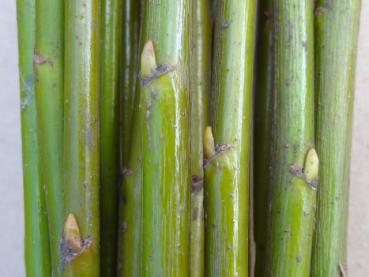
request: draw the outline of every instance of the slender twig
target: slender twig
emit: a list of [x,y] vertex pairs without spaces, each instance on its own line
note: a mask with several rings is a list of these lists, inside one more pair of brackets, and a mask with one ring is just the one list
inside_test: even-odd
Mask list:
[[33,59],[35,43],[35,0],[17,0],[18,43],[19,49],[19,64],[20,86],[21,110],[22,145],[23,163],[23,177],[24,199],[25,223],[25,265],[27,277],[47,277],[51,275],[51,268],[49,238],[46,209],[45,204],[45,197],[41,177],[41,166],[39,148],[39,143],[35,97],[33,66]]

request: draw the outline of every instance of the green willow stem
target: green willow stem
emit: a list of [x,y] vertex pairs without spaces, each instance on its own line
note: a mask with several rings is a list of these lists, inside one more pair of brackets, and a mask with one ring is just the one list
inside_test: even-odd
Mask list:
[[134,103],[135,99],[136,84],[138,75],[138,66],[139,64],[138,59],[140,15],[140,1],[134,0],[128,0],[123,2],[123,9],[122,22],[123,26],[122,35],[122,54],[120,58],[121,65],[120,66],[120,123],[121,163],[122,167],[128,164],[129,158],[130,143],[132,127]]
[[143,276],[180,276],[189,274],[189,242],[190,220],[189,216],[190,192],[190,175],[189,160],[190,156],[189,123],[189,70],[190,38],[189,33],[191,1],[183,0],[174,1],[170,0],[144,0],[141,42],[145,43],[141,61],[139,94],[140,100],[138,112],[141,116],[141,129],[143,153],[142,157],[143,171],[143,227],[143,245],[142,262]]
[[352,124],[356,59],[356,53],[358,36],[361,0],[329,1],[321,0],[317,2],[315,13],[316,84],[317,98],[316,102],[317,106],[316,143],[321,163],[320,178],[318,190],[316,228],[314,243],[312,267],[312,276],[330,276],[334,277],[345,276],[346,264],[346,245],[348,198],[350,167]]
[[37,108],[40,148],[42,168],[42,178],[45,189],[46,197],[46,205],[48,217],[50,246],[51,248],[51,260],[53,276],[60,276],[60,241],[62,237],[63,215],[63,93],[64,71],[63,73],[64,53],[64,2],[60,0],[56,1],[42,0],[36,2],[36,42],[34,59],[34,63],[36,82],[36,104]]
[[273,111],[272,109],[273,79],[272,44],[272,17],[271,6],[272,2],[269,0],[261,0],[259,6],[259,12],[256,57],[256,72],[254,110],[254,169],[254,185],[253,189],[254,193],[254,236],[256,248],[255,251],[255,276],[264,276],[266,268],[266,251],[268,220],[269,213],[268,208],[270,185],[270,167],[271,148],[272,122]]
[[119,222],[118,267],[118,276],[142,276],[142,231],[141,227],[142,219],[142,140],[139,114],[137,110],[138,106],[134,104],[140,99],[135,94],[138,77],[138,54],[140,10],[141,1],[130,0],[124,2],[122,20],[123,24],[122,37],[122,47],[120,79],[120,152],[120,163],[122,170],[123,180],[120,191],[119,212]]
[[[205,155],[207,159],[205,167],[205,187],[206,197],[205,206],[206,216],[205,241],[206,255],[205,268],[206,276],[248,276],[248,224],[249,202],[249,174],[251,138],[253,70],[255,35],[256,1],[217,0],[217,13],[215,24],[215,43],[213,93],[212,107],[214,115],[213,119],[215,148],[205,145]],[[214,139],[209,127],[205,135],[205,144]]]
[[137,106],[133,117],[133,129],[129,155],[129,159],[127,163],[127,167],[123,169],[123,181],[120,192],[119,223],[118,269],[118,276],[122,277],[127,276],[142,276],[142,173],[142,137],[140,132],[142,128],[141,124],[142,120]]
[[313,66],[313,2],[309,0],[294,0],[290,1],[278,0],[272,4],[274,49],[273,60],[274,67],[273,80],[273,109],[274,123],[271,168],[272,175],[270,184],[271,190],[271,225],[268,229],[270,240],[266,247],[269,256],[267,276],[310,276],[310,267],[316,192],[316,180],[308,181],[305,165],[309,164],[308,152],[314,145],[314,99]]
[[191,97],[191,127],[190,132],[191,136],[191,178],[192,182],[191,201],[191,213],[190,272],[191,276],[197,277],[204,276],[204,214],[203,201],[204,197],[203,180],[204,176],[203,167],[203,133],[205,128],[208,123],[208,106],[210,87],[211,57],[212,47],[212,23],[210,5],[210,1],[194,0],[192,10],[192,26],[191,73],[191,81],[190,85]]
[[[141,73],[142,83],[140,87],[140,112],[146,115],[141,117],[143,156],[143,276],[179,276],[188,274],[189,254],[189,219],[188,215],[189,201],[189,173],[188,152],[189,148],[188,139],[188,117],[186,113],[188,106],[188,93],[181,87],[174,63],[170,64],[157,65],[153,46],[151,40],[144,47],[141,64]],[[152,63],[148,60],[153,56]]]
[[47,277],[51,275],[51,267],[47,217],[45,203],[45,197],[41,177],[41,169],[38,134],[33,67],[33,60],[35,41],[35,0],[17,0],[18,43],[19,51],[20,99],[21,97],[21,118],[22,140],[23,166],[24,199],[25,225],[25,265],[27,277]]
[[76,219],[81,236],[82,247],[75,247],[68,241],[68,234],[64,233],[64,237],[62,245],[62,258],[63,276],[99,276],[100,259],[99,254],[99,227],[100,223],[99,214],[99,107],[99,77],[100,13],[100,1],[96,0],[89,1],[75,0],[67,0],[65,7],[65,22],[66,26],[65,47],[65,99],[64,142],[65,148],[64,153],[64,172],[65,204],[64,209],[65,225],[68,225],[67,215],[73,214]]
[[101,198],[100,202],[101,224],[101,256],[100,260],[101,266],[101,275],[107,277],[116,275],[117,232],[118,204],[119,150],[119,115],[119,81],[121,29],[122,5],[122,0],[103,0],[101,3],[102,7],[101,40],[101,86],[100,109],[100,146],[101,156],[100,160],[101,176]]

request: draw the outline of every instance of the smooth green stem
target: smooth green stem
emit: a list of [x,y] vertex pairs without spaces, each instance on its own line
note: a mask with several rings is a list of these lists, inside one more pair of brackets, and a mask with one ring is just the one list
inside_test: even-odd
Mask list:
[[348,196],[350,171],[351,141],[355,75],[356,57],[360,12],[360,0],[331,1],[319,0],[315,10],[315,69],[317,100],[316,144],[321,163],[320,177],[317,196],[317,213],[312,265],[312,276],[330,276],[334,277],[345,276],[346,264],[346,246],[347,224]]
[[65,7],[65,22],[66,26],[65,47],[65,97],[64,106],[65,110],[64,131],[64,174],[65,202],[64,211],[65,221],[69,214],[73,214],[78,224],[83,244],[82,250],[76,253],[69,245],[65,233],[61,249],[63,250],[62,257],[63,276],[99,276],[100,259],[99,250],[99,227],[100,223],[99,212],[99,185],[100,181],[99,166],[99,88],[100,78],[99,74],[100,16],[100,1],[96,0],[89,1],[75,0],[67,0]]
[[60,0],[55,1],[43,0],[38,0],[36,3],[36,39],[34,59],[36,98],[40,146],[40,158],[42,166],[42,179],[45,190],[46,198],[46,206],[48,218],[51,255],[52,272],[53,276],[60,276],[60,242],[62,237],[63,215],[63,126],[63,94],[64,70],[63,66],[64,62],[64,2]]
[[119,148],[119,83],[121,34],[122,0],[104,0],[100,2],[102,6],[101,41],[101,81],[100,114],[100,146],[101,156],[100,160],[101,176],[101,193],[100,208],[101,218],[101,257],[100,261],[101,265],[101,275],[108,277],[116,275],[117,232],[118,206]]
[[271,6],[272,2],[269,0],[261,0],[259,6],[258,28],[256,56],[256,76],[254,94],[255,94],[254,107],[254,163],[253,167],[254,173],[253,177],[254,181],[254,185],[253,189],[254,195],[254,212],[253,216],[254,220],[255,258],[255,276],[264,276],[266,268],[266,246],[269,211],[268,206],[270,187],[270,167],[272,124],[272,118],[273,114],[272,105],[273,86],[272,35],[272,13]]
[[316,181],[311,182],[307,180],[305,164],[309,164],[308,152],[314,145],[314,118],[313,47],[313,2],[309,0],[294,0],[290,1],[278,0],[272,3],[273,35],[273,63],[274,67],[273,78],[273,124],[271,167],[271,200],[271,213],[269,231],[269,241],[267,248],[269,259],[267,264],[268,276],[282,276],[289,277],[310,275],[311,252],[314,223],[316,189]]
[[[138,111],[141,115],[141,129],[143,153],[142,157],[143,165],[143,245],[142,262],[143,276],[187,276],[189,272],[190,192],[190,174],[189,161],[190,157],[189,120],[190,116],[189,95],[189,71],[190,37],[189,32],[191,5],[191,1],[183,0],[174,1],[170,0],[145,0],[143,8],[143,16],[141,41],[144,45],[144,49],[141,59],[141,79],[139,89],[140,102]],[[152,56],[156,57],[157,64]]]
[[190,85],[191,101],[191,127],[190,131],[191,143],[191,199],[190,260],[190,275],[194,277],[204,276],[204,212],[203,201],[204,197],[203,180],[204,176],[203,165],[204,158],[203,151],[203,132],[208,123],[208,108],[210,88],[211,59],[212,47],[212,23],[210,5],[210,1],[194,0],[192,8],[192,30],[191,67],[191,81]]
[[128,162],[122,173],[123,177],[123,181],[120,192],[119,211],[119,229],[118,264],[118,277],[131,276],[142,276],[142,191],[142,146],[141,123],[142,121],[141,116],[136,110],[134,113],[132,138],[130,146],[131,149]]
[[[256,16],[256,1],[217,0],[217,15],[215,21],[215,51],[214,55],[212,105],[215,148],[215,155],[206,145],[205,186],[206,197],[205,204],[206,217],[205,242],[205,268],[206,276],[248,276],[248,224],[249,202],[249,174],[251,138],[253,70]],[[208,143],[212,136],[210,131],[205,136],[205,142]]]
[[17,0],[17,12],[18,34],[20,87],[21,109],[22,146],[23,162],[23,176],[24,198],[25,226],[25,263],[26,273],[28,277],[47,277],[51,275],[51,266],[47,216],[45,204],[45,197],[41,177],[41,168],[39,148],[36,104],[35,97],[33,66],[33,59],[35,43],[35,0]]
[[119,223],[118,234],[119,238],[118,249],[118,276],[141,276],[142,272],[142,236],[141,238],[142,231],[141,227],[142,221],[142,151],[140,119],[137,110],[138,106],[134,104],[140,99],[135,97],[136,87],[136,83],[138,79],[138,51],[141,1],[130,0],[123,3],[122,27],[122,53],[120,59],[120,150],[120,163],[123,179],[120,190],[119,213]]
[[121,64],[120,68],[120,143],[121,163],[122,167],[126,166],[129,160],[130,142],[132,130],[133,112],[134,108],[136,85],[138,74],[138,68],[139,64],[138,59],[139,37],[140,17],[140,6],[141,1],[133,0],[128,0],[123,2],[123,9],[122,22],[123,26],[122,31],[122,53],[120,59]]

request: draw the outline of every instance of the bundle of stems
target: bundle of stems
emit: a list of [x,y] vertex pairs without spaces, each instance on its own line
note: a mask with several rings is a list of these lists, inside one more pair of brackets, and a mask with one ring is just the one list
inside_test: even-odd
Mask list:
[[355,73],[356,53],[358,35],[360,0],[348,1],[331,1],[319,0],[315,12],[315,62],[316,92],[317,96],[316,103],[316,145],[320,160],[320,168],[317,204],[316,227],[313,252],[312,271],[313,276],[346,276],[346,244],[348,201],[352,123]]
[[25,252],[27,277],[65,276],[197,276],[345,276],[347,210],[355,66],[360,4],[360,0],[327,1],[318,0],[315,8],[311,0],[126,0],[17,0],[25,214]]

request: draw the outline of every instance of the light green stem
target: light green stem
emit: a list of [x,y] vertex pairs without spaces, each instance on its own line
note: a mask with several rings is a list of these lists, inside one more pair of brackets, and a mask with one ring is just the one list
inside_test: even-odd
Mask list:
[[52,272],[53,276],[60,276],[60,243],[62,236],[63,214],[63,110],[64,54],[64,2],[60,0],[53,1],[45,0],[38,0],[36,3],[36,42],[34,59],[34,63],[36,82],[36,102],[38,119],[39,135],[42,170],[42,179],[46,195],[46,205],[48,218],[51,255]]
[[215,21],[215,46],[213,76],[213,99],[212,103],[215,149],[207,145],[212,139],[210,128],[205,136],[205,146],[207,161],[205,167],[205,206],[206,216],[205,243],[206,252],[205,271],[206,276],[248,276],[248,224],[249,202],[249,172],[251,139],[253,68],[255,36],[256,1],[217,0],[217,15]]
[[204,214],[203,201],[204,197],[203,180],[204,176],[203,167],[203,132],[208,123],[208,110],[210,87],[211,59],[212,47],[212,25],[210,5],[210,1],[194,0],[192,10],[192,23],[191,76],[190,90],[191,96],[191,176],[192,183],[191,202],[191,230],[190,275],[194,277],[204,276]]
[[19,66],[21,110],[22,146],[23,166],[24,209],[25,219],[25,266],[27,277],[47,277],[51,275],[51,266],[47,216],[45,204],[45,197],[41,177],[41,169],[38,132],[33,69],[33,59],[35,43],[35,0],[17,0],[18,45],[19,49]]
[[65,233],[61,249],[63,251],[62,256],[63,276],[93,277],[100,275],[99,241],[100,237],[99,227],[100,223],[99,212],[99,185],[100,181],[99,168],[99,105],[100,77],[99,73],[100,17],[100,1],[67,0],[65,6],[66,13],[65,17],[66,29],[65,44],[66,48],[65,57],[65,99],[64,142],[65,148],[64,153],[64,177],[65,199],[64,215],[66,221],[68,215],[73,214],[76,219],[80,233],[83,247],[77,252],[69,243]]
[[310,160],[307,154],[314,145],[314,95],[313,72],[313,3],[309,0],[277,0],[272,3],[273,35],[273,63],[274,67],[273,78],[273,123],[270,185],[271,189],[271,213],[269,231],[269,242],[266,250],[269,256],[267,267],[267,276],[301,277],[310,275],[311,252],[314,223],[316,188],[316,179],[312,182],[307,180],[306,166]]
[[[191,6],[191,1],[183,0],[174,1],[170,0],[145,0],[143,8],[143,16],[141,41],[146,44],[141,60],[141,79],[139,89],[140,102],[138,112],[142,121],[140,125],[141,129],[143,153],[142,157],[143,171],[143,235],[143,245],[142,262],[143,276],[187,276],[189,272],[189,240],[190,222],[189,218],[190,198],[190,175],[189,160],[190,156],[189,121],[190,114],[189,105],[189,62],[190,46],[189,25]],[[151,39],[153,46],[149,46]]]
[[318,189],[316,225],[312,265],[312,276],[329,276],[336,277],[345,275],[346,265],[346,247],[347,225],[348,196],[350,172],[352,125],[354,94],[356,55],[360,14],[360,0],[331,1],[319,0],[315,10],[315,63],[316,91],[317,95],[316,106],[317,113],[316,138],[317,150],[321,160],[320,181]]

